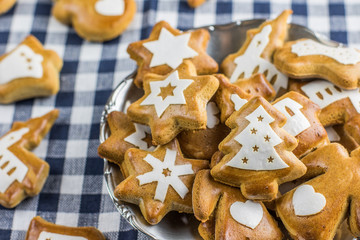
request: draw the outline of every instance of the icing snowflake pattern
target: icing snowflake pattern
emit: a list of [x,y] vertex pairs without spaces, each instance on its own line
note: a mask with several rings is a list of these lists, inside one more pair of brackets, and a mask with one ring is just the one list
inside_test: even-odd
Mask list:
[[24,179],[28,171],[27,166],[14,155],[8,148],[20,140],[29,130],[28,128],[23,128],[12,132],[0,139],[0,193],[4,193],[10,186],[13,182],[17,181],[21,183]]
[[152,146],[149,147],[147,142],[142,139],[145,139],[146,138],[146,134],[150,134],[151,136],[151,132],[150,127],[149,127],[145,125],[134,123],[136,131],[124,139],[125,141],[134,145],[138,147],[143,150],[149,151],[153,151],[155,148],[156,147]]
[[248,126],[233,139],[242,145],[240,150],[226,165],[231,167],[249,170],[275,170],[289,167],[280,157],[274,148],[274,147],[284,141],[274,132],[270,125],[274,120],[261,105],[246,117],[249,122]]
[[309,39],[308,40],[300,41],[295,44],[291,46],[291,51],[299,56],[319,55],[323,55],[333,59],[342,64],[347,65],[352,65],[356,64],[360,62],[360,54],[355,48],[339,47],[333,47],[327,46],[313,40]]
[[279,71],[276,68],[272,63],[260,57],[265,48],[269,42],[269,36],[272,31],[271,25],[267,25],[257,34],[254,37],[250,43],[244,54],[235,58],[234,63],[237,65],[230,79],[232,83],[236,81],[243,72],[244,74],[244,78],[250,78],[253,74],[254,69],[259,68],[258,72],[263,73],[267,72],[266,76],[269,81],[275,77],[277,78],[273,84],[273,86],[276,92],[282,87],[286,89],[288,84],[288,78],[283,74]]
[[152,166],[153,170],[137,177],[140,186],[148,183],[157,182],[157,185],[155,194],[154,199],[159,201],[164,202],[170,185],[172,186],[174,190],[175,190],[183,200],[185,196],[189,191],[189,190],[179,177],[180,176],[194,174],[191,164],[175,165],[175,163],[177,152],[173,150],[167,149],[163,162],[149,154],[143,159]]
[[209,128],[213,128],[217,125],[218,125],[220,121],[218,117],[216,115],[220,113],[220,111],[214,102],[209,102],[206,107],[207,115],[207,127]]
[[153,41],[144,43],[143,46],[149,50],[153,55],[150,63],[150,67],[160,66],[161,65],[166,64],[173,69],[175,69],[182,63],[184,59],[192,58],[198,55],[198,53],[190,47],[188,45],[191,35],[190,33],[187,33],[175,36],[165,28],[162,28],[159,36],[158,40]]
[[[285,115],[287,119],[286,123],[282,128],[286,131],[293,136],[296,136],[302,132],[310,127],[311,127],[311,125],[309,121],[304,115],[301,111],[303,107],[302,105],[292,99],[288,98],[286,98],[282,100],[273,105],[275,108]],[[292,113],[292,115],[287,111],[287,107]]]
[[[178,71],[176,71],[171,74],[164,80],[160,81],[156,81],[150,82],[150,88],[151,92],[140,104],[141,106],[148,105],[154,105],[157,115],[160,118],[164,111],[172,104],[186,104],[186,100],[184,96],[184,91],[187,87],[193,83],[193,80],[189,79],[179,79]],[[168,96],[163,99],[163,97],[158,95],[161,94],[161,88],[167,87],[169,84],[174,87],[173,94]]]
[[18,47],[1,61],[0,62],[0,85],[5,84],[15,79],[28,77],[33,78],[41,78],[43,75],[43,68],[42,66],[43,56],[35,53],[31,48],[25,45],[21,45]]
[[301,90],[308,96],[310,100],[319,105],[321,109],[322,109],[329,105],[338,100],[343,99],[348,97],[354,107],[359,114],[360,112],[360,96],[359,89],[349,90],[344,90],[337,87],[331,83],[327,81],[321,80],[316,80],[309,83],[301,87]]

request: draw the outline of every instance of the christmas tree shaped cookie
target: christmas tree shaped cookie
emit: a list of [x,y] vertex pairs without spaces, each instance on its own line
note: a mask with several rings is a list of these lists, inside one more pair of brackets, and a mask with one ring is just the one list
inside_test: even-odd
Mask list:
[[268,102],[261,97],[254,97],[238,111],[233,113],[226,122],[226,125],[232,129],[231,133],[220,143],[219,148],[221,152],[225,155],[211,170],[211,174],[216,180],[232,186],[240,187],[243,195],[248,199],[269,201],[276,198],[279,184],[299,178],[306,172],[306,168],[301,162],[292,152],[297,147],[297,140],[281,128],[286,122],[286,118]]
[[282,46],[287,35],[287,18],[292,14],[292,10],[286,10],[275,19],[262,24],[256,29],[252,29],[247,32],[247,37],[244,44],[241,47],[236,53],[228,55],[221,64],[221,68],[227,77],[229,77],[232,83],[238,80],[238,79],[249,78],[255,73],[263,73],[272,85],[277,93],[282,89],[287,89],[288,78],[277,69],[272,63],[272,56],[276,49]]
[[152,141],[150,129],[148,126],[143,125],[132,122],[128,116],[124,113],[118,111],[114,111],[109,114],[107,118],[107,121],[111,134],[98,148],[98,152],[99,156],[119,165],[121,167],[122,162],[124,158],[124,155],[127,149],[132,148],[139,148],[143,150],[153,151],[156,147],[152,145]]
[[210,34],[205,28],[187,32],[182,32],[173,28],[166,21],[161,21],[154,26],[150,35],[147,39],[132,43],[129,45],[127,50],[131,58],[137,62],[138,68],[137,74],[134,83],[139,87],[141,87],[143,83],[144,77],[147,73],[153,73],[161,75],[166,75],[178,67],[186,59],[191,60],[194,65],[195,65],[197,73],[201,75],[214,73],[218,71],[218,65],[206,52],[207,45],[210,38]]
[[39,145],[42,139],[51,128],[58,116],[58,110],[54,110],[41,117],[31,119],[26,122],[15,122],[9,132],[0,138],[0,204],[5,207],[12,208],[18,205],[25,197],[37,195],[41,190],[47,178],[49,171],[49,165],[30,151],[34,148]]
[[192,213],[192,187],[196,172],[200,170],[208,167],[208,161],[204,160],[185,159],[182,154],[177,140],[175,139],[167,144],[159,147],[153,152],[133,148],[128,150],[125,155],[124,165],[127,167],[129,174],[126,179],[117,186],[114,192],[115,196],[119,199],[131,203],[138,204],[143,215],[147,222],[151,224],[157,224],[170,211],[177,211],[181,212]]
[[134,0],[89,0],[85,1],[81,0],[57,0],[52,10],[52,15],[60,22],[67,25],[72,25],[79,36],[89,41],[96,41],[101,42],[111,40],[119,36],[128,26],[131,22],[136,12],[136,5]]
[[294,41],[288,42],[281,48],[277,50],[274,56],[274,63],[276,67],[289,76],[293,78],[303,79],[308,78],[320,78],[325,79],[342,88],[347,89],[354,89],[360,87],[360,51],[354,48],[328,46],[310,39],[301,39]]
[[210,170],[201,170],[196,175],[193,188],[193,204],[195,217],[202,222],[199,227],[199,232],[203,239],[222,239],[233,240],[249,238],[250,239],[282,239],[282,234],[275,221],[261,202],[256,202],[245,198],[238,189],[220,183],[213,180],[210,174]]
[[209,75],[197,76],[195,68],[191,61],[186,61],[178,68],[167,75],[163,76],[152,74],[148,74],[145,79],[144,86],[144,96],[128,107],[128,116],[135,122],[150,126],[152,135],[153,142],[156,146],[168,143],[179,133],[184,130],[205,129],[207,122],[206,104],[211,98],[217,90],[219,84],[216,78]]
[[300,158],[315,149],[321,146],[329,143],[326,130],[322,125],[318,117],[320,110],[319,106],[314,103],[303,95],[293,91],[291,91],[282,96],[272,103],[274,107],[286,116],[287,121],[283,128],[285,130],[293,136],[298,140],[298,146],[292,151],[298,158]]
[[313,102],[320,106],[321,110],[319,117],[320,121],[325,127],[340,124],[344,124],[344,131],[358,143],[360,144],[360,131],[359,127],[360,121],[360,94],[359,89],[349,90],[344,90],[325,80],[313,80],[315,81],[306,82],[290,81],[290,89],[301,93],[307,96]]
[[348,217],[349,228],[354,237],[360,237],[360,190],[359,186],[360,182],[360,148],[353,151],[350,156],[345,148],[339,144],[334,143],[322,147],[304,157],[302,160],[308,169],[304,179],[310,179],[294,189],[288,192],[276,201],[276,211],[293,239],[333,239],[337,229],[345,218]]
[[12,8],[16,2],[16,0],[0,0],[0,15],[6,12]]
[[26,235],[25,240],[105,240],[104,235],[100,231],[93,227],[71,227],[58,225],[48,222],[39,216],[35,216],[31,221]]
[[230,83],[228,78],[222,74],[217,74],[213,75],[219,80],[219,88],[215,95],[215,100],[219,107],[221,111],[221,122],[225,122],[230,115],[235,111],[239,110],[252,96],[260,96],[264,97],[268,101],[272,100],[275,96],[275,91],[271,85],[266,79],[263,74],[258,74],[254,75],[249,79],[245,79],[231,83]]
[[30,35],[12,51],[0,57],[0,103],[9,103],[20,100],[36,97],[49,96],[57,93],[59,89],[59,73],[61,70],[63,63],[57,54],[53,51],[44,49],[42,45],[34,36]]

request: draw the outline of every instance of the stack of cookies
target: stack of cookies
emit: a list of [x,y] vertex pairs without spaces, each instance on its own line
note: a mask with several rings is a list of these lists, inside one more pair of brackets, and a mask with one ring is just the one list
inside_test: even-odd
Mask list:
[[360,51],[352,48],[331,47],[310,39],[287,41],[288,26],[287,22],[292,10],[286,10],[275,19],[248,31],[246,40],[238,51],[227,56],[220,65],[220,74],[217,63],[205,52],[210,36],[205,29],[184,32],[174,29],[165,22],[160,22],[155,25],[148,39],[130,44],[127,51],[139,66],[134,82],[136,86],[143,89],[144,95],[129,106],[126,113],[114,111],[106,117],[111,134],[98,148],[99,156],[118,164],[125,179],[116,188],[114,194],[120,200],[139,205],[141,211],[148,224],[158,224],[169,211],[192,213],[200,221],[199,232],[204,239],[281,239],[285,236],[290,236],[294,239],[333,239],[341,223],[347,219],[349,229],[354,236],[360,237],[360,147],[360,95],[359,91],[360,63]]

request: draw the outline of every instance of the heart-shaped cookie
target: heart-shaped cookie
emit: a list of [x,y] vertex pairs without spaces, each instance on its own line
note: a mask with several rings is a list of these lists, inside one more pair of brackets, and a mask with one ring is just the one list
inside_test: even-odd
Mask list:
[[95,10],[100,14],[106,16],[119,16],[123,14],[124,13],[125,3],[124,5],[124,0],[99,0],[95,5]]
[[260,223],[263,217],[263,210],[262,205],[258,203],[250,200],[248,200],[244,203],[239,201],[235,202],[231,205],[230,210],[231,215],[235,220],[241,224],[253,229]]
[[318,213],[325,207],[326,203],[326,199],[323,194],[319,193],[316,193],[314,189],[311,185],[302,185],[295,190],[292,201],[293,203],[295,214],[298,216],[306,216],[313,215]]

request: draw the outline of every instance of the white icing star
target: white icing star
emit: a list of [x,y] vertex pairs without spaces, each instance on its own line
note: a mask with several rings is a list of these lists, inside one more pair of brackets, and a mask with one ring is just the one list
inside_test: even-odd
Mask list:
[[159,36],[158,40],[153,41],[149,42],[143,44],[143,46],[149,50],[153,55],[151,60],[150,67],[153,67],[161,65],[166,64],[172,68],[172,69],[176,69],[183,61],[183,59],[192,58],[198,55],[196,51],[189,47],[188,44],[191,34],[189,33],[183,34],[176,36],[174,35],[165,28],[162,28]]
[[137,177],[140,186],[148,183],[157,182],[157,185],[155,194],[154,199],[159,201],[164,202],[167,194],[169,185],[171,185],[183,200],[185,196],[189,191],[189,190],[179,177],[180,176],[194,174],[191,164],[175,165],[175,163],[177,152],[173,150],[167,149],[163,162],[149,154],[143,159],[152,166],[153,170]]
[[[150,82],[150,94],[145,98],[143,102],[140,103],[141,106],[148,105],[154,105],[157,114],[159,119],[163,113],[168,107],[169,105],[174,104],[186,104],[186,100],[183,91],[194,81],[190,79],[179,79],[178,71],[176,71],[171,74],[164,80],[160,81],[156,81]],[[167,87],[169,84],[173,87],[176,87],[173,91],[173,96],[168,96],[164,99],[159,95],[161,92],[161,88]]]
[[207,115],[207,127],[209,128],[213,128],[217,125],[218,125],[220,121],[218,117],[215,115],[219,114],[220,111],[214,102],[209,102],[206,107]]
[[134,145],[138,147],[143,150],[150,151],[152,151],[156,148],[153,146],[148,147],[148,144],[142,139],[146,138],[146,132],[147,134],[151,134],[151,132],[150,127],[149,127],[145,125],[134,123],[136,131],[124,139],[125,141]]

